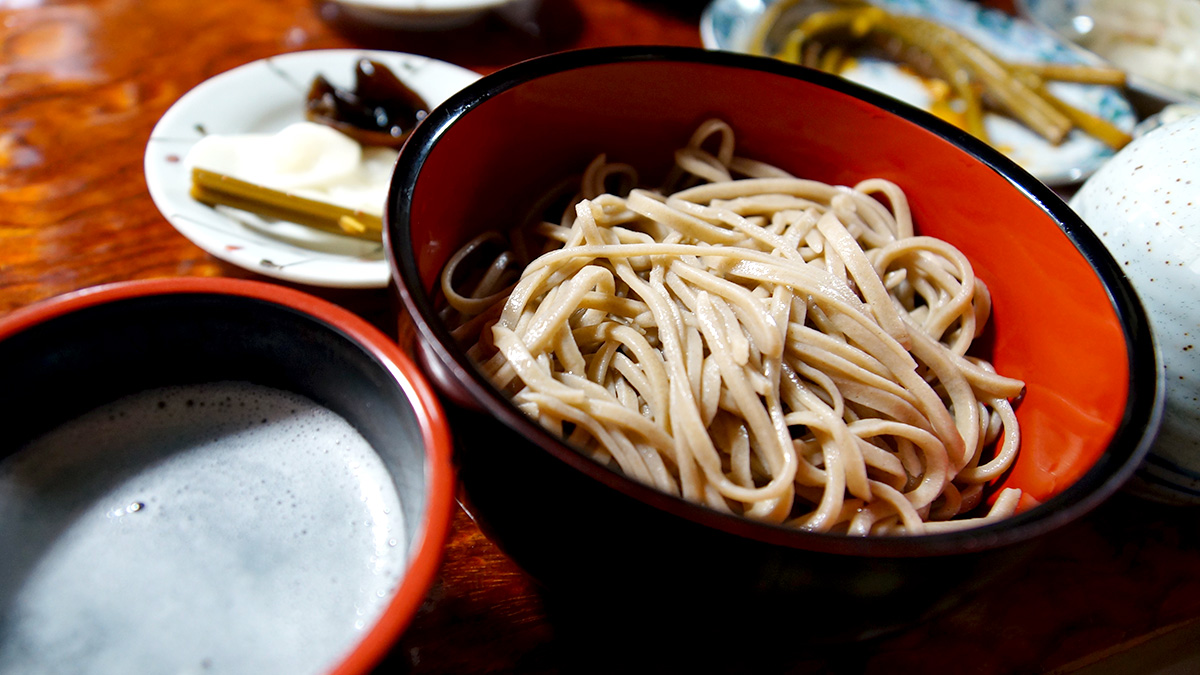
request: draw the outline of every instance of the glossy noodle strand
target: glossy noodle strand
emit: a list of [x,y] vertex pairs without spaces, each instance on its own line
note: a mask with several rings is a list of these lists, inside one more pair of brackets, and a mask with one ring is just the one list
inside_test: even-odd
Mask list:
[[1023,382],[997,374],[988,362],[967,354],[991,314],[989,293],[963,254],[945,241],[916,234],[904,190],[876,177],[846,188],[794,177],[776,167],[736,156],[734,130],[721,120],[709,120],[681,148],[663,189],[638,188],[634,168],[598,157],[567,187],[574,193],[558,216],[544,217],[555,195],[540,202],[530,220],[510,233],[487,232],[452,257],[442,275],[443,318],[487,377],[529,416],[592,458],[661,490],[727,513],[803,529],[856,535],[932,533],[976,525],[1013,514],[1022,495],[1015,489],[998,490],[984,515],[971,514],[1014,461],[1021,437],[1011,401],[1023,392]]

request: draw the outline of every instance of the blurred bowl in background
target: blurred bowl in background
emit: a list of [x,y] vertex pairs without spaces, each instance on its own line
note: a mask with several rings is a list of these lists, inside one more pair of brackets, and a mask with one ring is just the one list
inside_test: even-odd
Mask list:
[[380,331],[339,306],[278,285],[229,279],[178,278],[120,283],[71,293],[18,311],[0,320],[0,402],[6,422],[0,453],[0,541],[6,553],[0,565],[0,669],[9,672],[70,672],[86,665],[93,672],[204,671],[366,674],[372,670],[415,615],[438,569],[454,503],[449,432],[435,396],[411,361]]
[[1134,129],[1133,138],[1137,138],[1157,128],[1200,113],[1200,101],[1193,103],[1179,103],[1169,104],[1161,110],[1140,121]]
[[1200,264],[1200,170],[1196,167],[1200,152],[1200,114],[1194,114],[1159,126],[1134,140],[1082,186],[1069,203],[1105,244],[1130,279],[1147,310],[1165,372],[1165,409],[1160,434],[1130,487],[1133,492],[1167,503],[1200,504]]
[[436,31],[457,29],[477,21],[490,11],[514,13],[521,16],[533,11],[542,0],[329,0],[323,4],[334,7],[337,11],[345,14],[345,18],[367,25],[390,29],[413,31]]
[[[1120,488],[1140,461],[1159,420],[1158,376],[1152,341],[1136,296],[1100,242],[1052,191],[991,148],[922,111],[835,77],[768,59],[704,50],[633,47],[564,52],[511,66],[468,87],[432,113],[403,148],[385,216],[386,243],[401,296],[413,320],[420,364],[449,402],[465,495],[484,531],[555,596],[569,598],[579,612],[613,618],[627,640],[678,628],[688,643],[716,637],[708,630],[782,631],[791,641],[860,638],[913,623],[1012,570],[1032,554],[1039,539],[1079,517]],[[990,356],[998,371],[1028,382],[1018,409],[1024,439],[1020,458],[1004,484],[1029,488],[1043,504],[976,530],[915,537],[851,537],[792,530],[727,515],[655,491],[584,457],[523,414],[481,375],[438,317],[438,277],[449,256],[485,229],[503,229],[564,177],[578,173],[597,153],[637,166],[645,184],[655,184],[700,121],[716,115],[735,129],[739,154],[779,166],[802,177],[848,186],[871,176],[895,181],[907,192],[919,232],[943,238],[962,250],[991,290],[994,308]]]

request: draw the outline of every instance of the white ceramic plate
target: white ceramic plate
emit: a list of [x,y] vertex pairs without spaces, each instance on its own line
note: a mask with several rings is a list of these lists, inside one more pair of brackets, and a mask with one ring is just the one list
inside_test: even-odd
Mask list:
[[320,73],[335,85],[352,87],[355,63],[364,56],[383,63],[433,107],[480,76],[472,71],[421,56],[372,50],[317,50],[284,54],[243,65],[209,79],[180,98],[162,117],[149,138],[144,163],[145,177],[152,199],[169,222],[193,243],[219,259],[273,278],[317,286],[352,288],[383,288],[391,277],[382,244],[326,233],[284,221],[269,221],[242,212],[211,208],[190,198],[191,179],[182,161],[191,146],[206,134],[273,133],[304,118],[305,95],[313,78]]
[[[1013,62],[1044,61],[1078,63],[1083,59],[1067,43],[1021,19],[962,0],[874,0],[874,4],[895,12],[922,16],[937,20],[953,28],[1000,57]],[[1020,124],[1006,117],[988,114],[984,122],[994,146],[1044,182],[1053,186],[1070,185],[1089,176],[1114,154],[1111,148],[1078,130],[1073,131],[1061,145],[1054,146]],[[714,0],[706,7],[701,20],[701,35],[704,45],[711,49],[745,52],[757,23],[774,0]],[[1075,106],[1104,118],[1127,132],[1133,129],[1136,119],[1131,106],[1119,90],[1111,87],[1058,83],[1050,83],[1054,94]],[[888,62],[863,58],[845,77],[919,107],[927,107],[928,94],[923,82]]]

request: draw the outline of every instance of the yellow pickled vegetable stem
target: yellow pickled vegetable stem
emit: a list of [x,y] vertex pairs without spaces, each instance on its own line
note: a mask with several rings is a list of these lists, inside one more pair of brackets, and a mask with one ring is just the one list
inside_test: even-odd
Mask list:
[[325,231],[373,241],[382,241],[382,220],[376,215],[288,193],[245,181],[220,173],[199,168],[193,168],[191,196],[198,201],[213,206],[222,205],[270,218],[287,221]]
[[[811,0],[781,0],[770,5],[766,10],[754,33],[751,37],[748,52],[755,55],[767,56],[766,43],[771,29],[780,23],[784,16],[799,5]],[[828,0],[828,4],[852,8],[865,8],[870,6],[863,0]],[[795,63],[801,63],[800,54],[797,52],[790,57],[782,59]],[[784,58],[777,55],[784,49],[780,48],[775,55],[779,58]],[[828,9],[815,13],[828,13]]]
[[[1008,64],[953,29],[926,18],[891,13],[858,0],[825,0],[828,9],[809,10],[784,37],[772,56],[839,75],[852,49],[868,39],[884,48],[896,60],[905,61],[907,56],[918,54],[917,61],[928,59],[962,104],[962,126],[973,135],[988,141],[984,125],[983,100],[1020,122],[1052,144],[1058,145],[1076,127],[1117,149],[1129,141],[1129,135],[1103,119],[1067,104],[1046,89],[1047,80],[1123,87],[1126,75],[1118,69],[1078,64]],[[781,0],[770,7],[751,38],[750,53],[766,55],[771,34],[800,11],[804,0]]]
[[970,71],[948,44],[936,40],[924,46],[910,45],[910,47],[919,49],[934,61],[935,67],[941,71],[943,79],[949,84],[963,104],[964,127],[967,132],[984,141],[991,141],[983,123],[984,116],[981,96],[973,81]]
[[1106,120],[1078,108],[1064,101],[1049,91],[1045,83],[1032,71],[1019,67],[1012,67],[1013,77],[1020,79],[1071,121],[1072,124],[1115,150],[1119,150],[1132,140],[1131,136]]
[[1118,87],[1124,87],[1128,79],[1124,70],[1110,67],[1079,64],[1049,63],[1009,64],[1009,69],[1018,72],[1025,72],[1035,75],[1043,81],[1055,81]]
[[831,36],[843,36],[852,40],[860,39],[871,31],[876,21],[886,15],[881,9],[872,7],[864,8],[840,9],[812,14],[789,33],[775,57],[786,61],[808,65],[812,57],[806,58],[804,47],[808,44],[820,44],[820,39]]
[[818,68],[824,71],[836,74],[841,68],[845,58],[845,49],[837,45],[832,45],[822,52]]
[[933,45],[945,45],[982,84],[985,92],[997,105],[1052,144],[1060,144],[1073,127],[1070,120],[1034,91],[1011,75],[1002,63],[981,47],[954,31],[928,20],[912,17],[891,15],[877,25],[879,29],[890,33],[910,44],[928,49]]

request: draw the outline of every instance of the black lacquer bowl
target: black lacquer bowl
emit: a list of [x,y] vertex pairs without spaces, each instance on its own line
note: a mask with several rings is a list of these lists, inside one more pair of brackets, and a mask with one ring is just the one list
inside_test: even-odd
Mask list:
[[[431,114],[403,147],[386,212],[386,242],[403,302],[416,323],[419,361],[451,408],[463,484],[476,517],[503,550],[554,593],[591,612],[614,608],[618,624],[652,625],[651,632],[678,625],[765,626],[781,620],[791,640],[861,638],[911,623],[985,585],[1030,555],[1038,539],[1084,514],[1119,488],[1142,458],[1160,416],[1155,352],[1141,304],[1101,244],[1054,193],[992,148],[915,108],[818,72],[749,56],[675,48],[607,48],[557,54],[517,64],[474,83]],[[438,272],[457,248],[483,230],[505,227],[553,185],[601,152],[653,175],[664,168],[700,121],[716,115],[734,127],[738,154],[776,164],[799,176],[847,186],[869,177],[889,178],[907,191],[919,232],[946,239],[963,251],[993,293],[992,359],[998,371],[1026,380],[1028,389],[1018,408],[1024,440],[1018,465],[1003,479],[1040,497],[1044,503],[1003,521],[968,531],[915,537],[860,538],[795,531],[729,516],[659,493],[592,463],[527,418],[479,374],[436,316]]]
[[[0,512],[0,538],[6,557],[0,568],[0,634],[8,658],[41,644],[60,644],[62,637],[28,624],[41,608],[24,607],[41,570],[53,570],[86,532],[97,563],[129,570],[163,593],[129,621],[129,600],[102,578],[78,603],[69,598],[56,613],[82,626],[59,647],[72,668],[88,668],[108,658],[154,668],[208,668],[126,635],[156,634],[152,623],[167,599],[183,606],[166,617],[215,612],[203,626],[247,626],[270,637],[293,635],[299,625],[345,627],[344,649],[323,652],[323,662],[300,664],[306,672],[369,673],[384,656],[420,608],[439,568],[455,498],[450,432],[435,394],[413,363],[386,334],[350,312],[327,301],[274,284],[233,279],[175,278],[116,283],[62,295],[14,312],[0,320],[0,410],[5,424],[0,444],[0,502],[30,511],[24,504],[53,506],[56,531],[38,531],[24,538],[12,512]],[[369,451],[342,460],[334,440],[310,451],[332,458],[318,464],[352,476],[372,449],[381,468],[371,483],[348,478],[313,496],[311,471],[296,424],[283,424],[289,435],[278,442],[278,454],[244,463],[208,451],[211,436],[251,433],[258,419],[232,430],[217,415],[202,428],[170,420],[152,441],[135,446],[121,438],[89,437],[77,447],[29,445],[84,416],[142,392],[223,383],[261,387],[301,397],[343,418],[369,445]],[[356,505],[369,484],[377,494],[394,489],[399,507],[391,543],[369,530],[371,551],[398,551],[399,576],[377,591],[336,584],[375,562],[328,549],[327,541],[357,542],[367,522],[327,522],[333,502],[352,505],[340,513],[377,513]],[[314,586],[330,587],[331,604],[313,610],[331,617],[329,623],[291,614],[294,604],[278,600],[307,593]],[[157,469],[183,459],[200,470],[183,475],[188,484],[166,491]],[[133,552],[162,549],[163,538],[188,551],[164,567]],[[286,501],[312,495],[311,503],[291,504],[312,519],[292,541]],[[228,586],[205,575],[190,576],[191,562],[228,571]],[[209,662],[219,669],[262,671],[261,666],[214,657]],[[184,644],[189,648],[221,650],[212,635],[191,635]],[[130,648],[114,656],[105,644],[115,629]],[[265,651],[252,641],[238,653],[252,660]],[[355,617],[354,604],[369,602],[378,610]],[[249,589],[288,586],[286,594],[259,594]],[[117,503],[115,495],[128,493],[143,501]],[[227,641],[241,642],[249,636],[235,630]],[[108,417],[123,416],[127,408],[113,408]],[[264,560],[263,550],[286,553]]]

